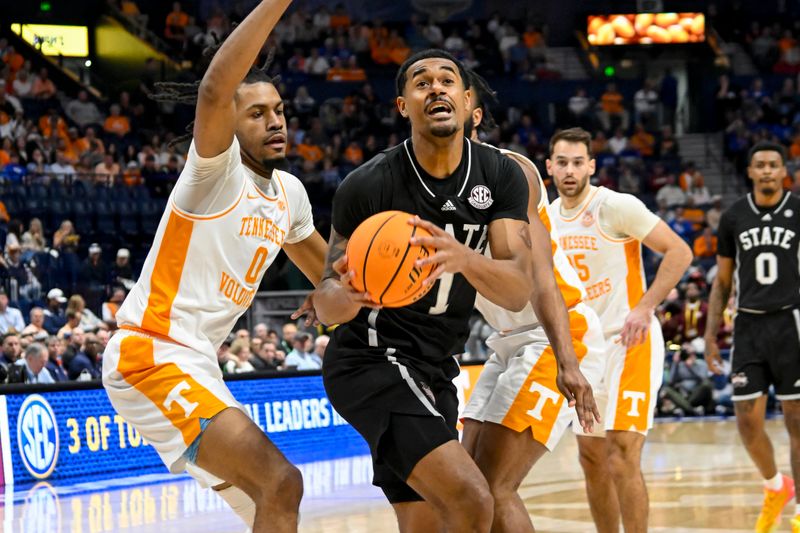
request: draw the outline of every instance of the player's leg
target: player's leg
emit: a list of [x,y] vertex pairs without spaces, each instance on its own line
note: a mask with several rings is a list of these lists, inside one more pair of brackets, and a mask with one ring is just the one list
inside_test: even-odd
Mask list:
[[[172,472],[181,472],[186,468],[202,484],[218,486],[226,481],[237,486],[219,492],[246,521],[252,513],[248,498],[260,506],[265,488],[292,478],[292,468],[275,468],[276,481],[256,480],[257,489],[232,471],[237,462],[235,458],[254,454],[247,460],[264,457],[264,441],[271,446],[265,435],[237,408],[238,404],[222,381],[217,378],[218,368],[206,357],[185,347],[139,335],[117,334],[108,345],[104,359],[104,385],[116,410],[150,442]],[[236,437],[221,445],[215,444],[219,430],[223,425]],[[228,470],[214,465],[233,457],[234,467]],[[289,531],[293,529],[267,529],[257,523],[254,531]],[[285,509],[291,509],[292,493],[287,487]],[[199,470],[194,464],[200,451]],[[204,459],[210,454],[215,457],[211,460]]]
[[617,492],[623,526],[626,533],[637,533],[647,531],[649,501],[645,482],[641,469],[641,453],[645,439],[645,435],[632,431],[607,431],[606,436],[607,453],[609,470]]
[[494,516],[492,532],[498,533],[502,532],[515,533],[533,532],[534,528],[524,503],[518,492],[520,485],[535,463],[548,451],[546,447],[532,438],[530,430],[518,432],[504,426],[490,422],[485,422],[481,429],[473,457],[488,483],[494,502]]
[[764,428],[765,413],[767,400],[767,395],[762,395],[757,398],[738,401],[734,395],[734,407],[738,431],[745,447],[751,459],[764,479],[771,479],[778,473],[772,444]]
[[664,343],[658,320],[654,320],[644,343],[628,348],[613,340],[608,343],[610,352],[608,377],[609,389],[609,404],[606,425],[606,442],[609,469],[617,492],[623,527],[626,533],[636,533],[647,531],[649,503],[646,486],[641,469],[641,454],[646,434],[652,426],[659,389],[663,381]]
[[793,476],[794,480],[800,480],[800,400],[782,400],[781,404],[784,417],[784,423],[790,438],[790,457]]
[[608,463],[607,443],[605,438],[582,436],[578,436],[579,455],[586,482],[586,491],[591,513],[598,533],[618,533],[620,524],[620,506],[615,484],[612,478]]
[[[489,344],[497,351],[492,357],[503,364],[501,372],[493,373],[491,367],[483,372],[476,386],[477,397],[471,397],[464,416],[478,412],[483,422],[465,419],[464,446],[475,461],[488,482],[494,501],[494,513],[493,532],[534,532],[531,519],[518,492],[519,487],[536,461],[545,454],[548,442],[557,443],[571,419],[569,410],[555,385],[557,364],[543,328],[535,328],[511,336],[490,338]],[[492,378],[491,394],[481,397],[482,385],[488,381],[488,377]]]
[[[302,477],[298,469],[292,465],[259,428],[240,409],[230,408],[218,414],[204,430],[200,439],[196,459],[197,466],[215,476],[228,482],[245,493],[256,504],[252,531],[292,532],[297,530],[298,511],[303,489]],[[230,490],[217,485],[214,489]]]
[[[452,440],[436,448],[418,462],[405,482],[435,509],[445,525],[444,530],[448,532],[489,532],[492,526],[493,508],[493,499],[487,483],[477,466],[457,440]],[[417,507],[417,511],[424,510]]]

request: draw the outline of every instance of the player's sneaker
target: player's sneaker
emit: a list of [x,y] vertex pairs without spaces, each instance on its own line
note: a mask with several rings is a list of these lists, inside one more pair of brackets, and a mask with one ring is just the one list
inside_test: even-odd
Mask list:
[[[795,493],[795,486],[794,481],[790,477],[783,475],[783,485],[781,489],[776,491],[764,488],[765,496],[761,512],[758,518],[755,529],[756,533],[771,533],[776,530],[779,525],[782,511],[786,504],[793,500]],[[795,519],[793,519],[793,532],[794,530],[794,523]]]
[[791,522],[792,533],[800,533],[800,514],[796,514],[792,519]]

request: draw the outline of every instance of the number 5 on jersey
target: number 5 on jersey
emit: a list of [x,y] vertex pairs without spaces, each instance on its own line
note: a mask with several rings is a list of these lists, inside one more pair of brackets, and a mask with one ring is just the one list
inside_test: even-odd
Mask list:
[[585,264],[586,254],[572,254],[567,256],[570,264],[575,269],[578,274],[579,278],[582,282],[586,282],[591,278],[589,267]]

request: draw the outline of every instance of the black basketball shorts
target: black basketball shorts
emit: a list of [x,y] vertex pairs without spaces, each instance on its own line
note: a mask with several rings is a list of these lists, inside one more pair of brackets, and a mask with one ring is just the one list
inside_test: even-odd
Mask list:
[[339,350],[334,354],[326,355],[323,367],[323,382],[331,404],[367,441],[372,456],[374,471],[373,484],[381,488],[391,504],[424,500],[406,482],[417,463],[431,451],[452,440],[458,440],[457,424],[458,402],[456,389],[451,380],[460,372],[455,359],[449,359],[438,365],[407,359],[389,349],[384,355]]
[[771,385],[774,385],[776,397],[781,400],[800,400],[800,310],[795,308],[766,314],[738,312],[734,324],[734,337],[731,355],[731,382],[733,386],[733,401],[754,399],[765,394]]

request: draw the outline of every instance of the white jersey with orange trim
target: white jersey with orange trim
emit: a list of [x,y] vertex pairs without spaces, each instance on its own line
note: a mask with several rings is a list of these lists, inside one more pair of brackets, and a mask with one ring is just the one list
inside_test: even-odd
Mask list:
[[[216,351],[242,314],[250,305],[264,274],[285,243],[297,243],[309,237],[314,230],[309,200],[301,182],[291,174],[276,170],[268,181],[258,177],[242,164],[238,140],[234,139],[229,149],[213,158],[200,158],[192,143],[185,167],[170,197],[139,279],[116,315],[120,327],[138,330],[188,346],[216,361]],[[256,179],[266,183],[263,191],[256,183]]]
[[606,338],[610,341],[611,337],[620,333],[627,315],[636,306],[646,290],[646,284],[640,243],[661,220],[634,196],[592,186],[589,195],[581,205],[571,210],[565,210],[560,197],[551,206],[560,235],[560,245],[584,281],[587,293],[586,302],[599,314]]
[[[557,285],[562,294],[567,308],[571,309],[585,298],[586,293],[578,274],[570,264],[567,257],[559,245],[558,231],[551,221],[549,210],[549,202],[545,185],[534,163],[524,156],[513,151],[497,148],[500,152],[509,156],[525,160],[536,172],[540,189],[540,197],[537,207],[539,216],[551,237],[551,248],[553,257],[554,269]],[[475,306],[491,326],[500,331],[514,330],[526,326],[539,324],[539,320],[529,302],[523,310],[518,312],[509,311],[489,301],[478,293]]]

